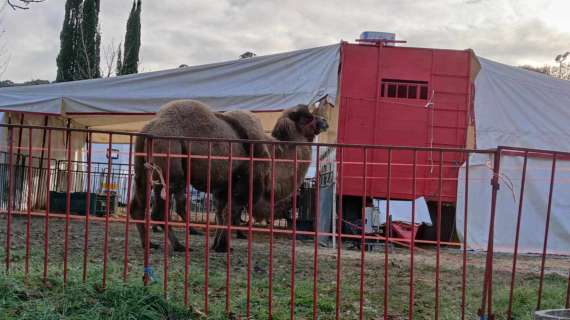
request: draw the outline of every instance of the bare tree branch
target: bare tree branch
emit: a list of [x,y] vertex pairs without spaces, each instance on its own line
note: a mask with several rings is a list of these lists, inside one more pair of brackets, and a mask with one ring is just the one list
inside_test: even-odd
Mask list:
[[17,9],[25,10],[29,9],[29,5],[32,3],[40,3],[46,1],[44,0],[6,0],[8,5],[14,10],[19,10]]
[[104,76],[106,77],[110,77],[112,73],[115,68],[116,61],[118,54],[118,49],[121,45],[121,43],[120,42],[118,48],[115,44],[114,39],[109,43],[103,47],[103,57],[105,61],[105,65]]

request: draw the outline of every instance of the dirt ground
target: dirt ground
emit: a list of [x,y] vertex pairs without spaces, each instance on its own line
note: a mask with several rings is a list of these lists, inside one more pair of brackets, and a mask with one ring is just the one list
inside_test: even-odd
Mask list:
[[[272,269],[269,265],[270,257],[269,236],[265,233],[255,232],[251,244],[251,264],[248,264],[248,241],[232,238],[233,252],[228,270],[226,255],[206,250],[205,235],[191,235],[189,258],[189,304],[204,311],[206,274],[208,274],[208,301],[211,314],[224,314],[227,270],[230,274],[230,307],[235,314],[245,314],[249,300],[252,314],[262,315],[267,312],[269,274],[273,285],[272,299],[274,318],[288,318],[293,260],[291,235],[277,235],[272,249]],[[340,292],[340,311],[343,318],[355,318],[359,312],[361,267],[363,271],[363,311],[368,319],[382,318],[384,297],[388,297],[390,319],[405,319],[409,308],[410,250],[402,247],[391,247],[387,258],[382,245],[377,250],[364,252],[364,266],[361,266],[362,251],[348,249],[347,243],[341,251]],[[334,318],[336,304],[337,250],[318,245],[317,273],[314,258],[315,245],[313,239],[296,240],[295,263],[296,312],[302,319],[312,314],[313,286],[316,280],[318,291],[318,310],[323,319]],[[416,250],[414,257],[414,319],[432,318],[435,311],[435,286],[436,252],[433,247],[422,246]],[[161,248],[150,252],[151,265],[154,272],[156,290],[167,290],[167,298],[182,303],[184,292],[184,252],[174,252],[165,255],[163,233],[152,233],[153,240],[161,244]],[[461,310],[462,250],[442,247],[440,264],[441,268],[439,300],[441,319],[455,319]],[[108,229],[108,264],[106,282],[122,282],[126,240],[124,222],[110,222]],[[48,239],[49,277],[62,278],[64,253],[65,219],[50,217],[47,235]],[[72,220],[69,225],[67,254],[69,279],[80,279],[83,272],[85,225],[84,220]],[[467,297],[467,314],[474,316],[479,305],[485,260],[485,253],[468,252]],[[87,264],[89,278],[103,277],[105,223],[92,221],[89,226]],[[43,272],[45,221],[44,217],[31,217],[29,248],[30,273],[39,275]],[[11,230],[11,270],[22,270],[26,259],[26,216],[14,216]],[[143,271],[143,251],[134,223],[129,228],[127,273],[131,282],[140,282]],[[500,307],[509,287],[513,255],[497,253],[494,258],[494,288]],[[517,274],[517,287],[524,287],[525,282],[534,287],[540,268],[540,256],[522,255],[518,257]],[[568,277],[570,262],[568,257],[549,257],[546,261],[545,274],[553,279],[555,285]],[[7,221],[4,216],[0,218],[1,256],[5,255]],[[176,230],[177,237],[183,242],[185,236],[182,228]],[[564,297],[554,298],[552,304],[562,304]],[[384,271],[388,269],[388,284],[384,284]],[[214,231],[210,230],[208,241],[212,245]],[[248,273],[252,282],[248,300]],[[389,293],[383,294],[386,286]]]

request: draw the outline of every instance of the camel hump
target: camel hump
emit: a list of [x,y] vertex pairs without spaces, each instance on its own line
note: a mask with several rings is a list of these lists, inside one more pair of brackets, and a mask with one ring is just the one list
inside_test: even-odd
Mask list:
[[159,111],[157,113],[157,117],[179,119],[178,117],[183,116],[195,116],[198,114],[202,114],[203,116],[207,116],[213,114],[209,107],[205,104],[199,101],[186,99],[187,100],[175,100],[167,103],[160,107]]
[[[229,124],[239,137],[240,139],[249,140],[255,140],[259,141],[268,140],[267,136],[264,132],[261,122],[252,112],[240,110],[235,110],[222,113],[216,113],[216,117],[224,121]],[[269,150],[265,144],[255,144],[254,149],[254,153],[256,157],[269,157]],[[244,144],[245,151],[248,153],[250,152],[249,144]]]
[[216,113],[216,116],[221,119],[228,123],[236,132],[241,139],[256,140],[266,140],[266,136],[263,129],[261,122],[252,112],[240,110],[234,110],[221,113]]

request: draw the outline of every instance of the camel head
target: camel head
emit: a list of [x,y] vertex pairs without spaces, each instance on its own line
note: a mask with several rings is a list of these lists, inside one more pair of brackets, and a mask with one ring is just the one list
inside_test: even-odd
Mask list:
[[283,141],[303,141],[312,142],[317,135],[327,130],[329,126],[327,121],[323,116],[312,113],[307,105],[300,104],[296,106],[285,110],[281,116],[277,121],[272,133],[272,136],[277,139]]

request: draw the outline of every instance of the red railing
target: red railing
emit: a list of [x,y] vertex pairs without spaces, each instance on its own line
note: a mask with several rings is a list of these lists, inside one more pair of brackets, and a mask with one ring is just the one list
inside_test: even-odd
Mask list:
[[[565,182],[556,180],[557,164],[569,155],[561,152],[502,147],[491,150],[480,150],[332,144],[300,144],[278,142],[160,137],[132,133],[15,125],[1,125],[8,130],[8,144],[3,146],[8,155],[2,183],[6,203],[4,228],[0,229],[6,240],[3,249],[6,273],[22,272],[26,280],[31,276],[40,276],[44,281],[61,276],[65,286],[71,281],[93,281],[97,275],[103,288],[111,282],[138,282],[138,276],[143,275],[144,285],[155,286],[160,283],[165,299],[180,301],[206,314],[221,313],[247,318],[271,318],[277,314],[297,318],[358,318],[411,319],[460,317],[464,319],[473,318],[476,312],[482,317],[511,319],[522,312],[517,301],[517,286],[532,291],[533,310],[546,306],[568,307],[570,296],[570,261],[564,257],[550,257],[548,244],[555,188]],[[135,219],[128,214],[132,209],[130,201],[123,212],[117,208],[112,212],[110,187],[106,189],[105,214],[101,217],[91,215],[91,165],[94,152],[91,136],[96,133],[108,135],[108,149],[112,148],[114,137],[127,137],[129,142],[127,198],[132,198],[133,160],[140,156],[150,163],[158,157],[166,158],[164,221],[152,220],[152,168],[146,168],[145,219]],[[391,188],[395,183],[408,185],[415,199],[419,170],[433,170],[433,176],[426,179],[440,186],[434,214],[435,238],[411,239],[392,236]],[[269,210],[266,214],[267,226],[254,224],[254,196],[251,191],[247,195],[247,225],[213,223],[210,196],[220,187],[227,196],[227,220],[232,222],[233,164],[246,161],[248,169],[247,189],[254,190],[253,168],[269,162]],[[541,159],[551,159],[550,176],[544,178],[549,187],[544,223],[543,244],[539,257],[522,255],[519,250],[528,159],[538,154]],[[291,193],[290,222],[288,228],[277,227],[275,208],[276,191],[280,184],[291,183],[297,191],[299,166],[312,160],[298,158],[298,148],[310,146],[317,155],[315,163],[315,199],[313,230],[300,229],[297,223],[298,193]],[[523,159],[512,253],[496,256],[494,246],[498,191],[502,183],[501,160],[505,154]],[[468,251],[469,217],[482,213],[469,211],[469,201],[483,201],[469,197],[470,184],[478,178],[470,173],[470,156],[478,154],[492,159],[491,199],[487,254]],[[464,236],[458,240],[442,239],[442,216],[444,184],[464,184],[463,211],[463,224],[456,227]],[[86,215],[77,215],[72,209],[70,189],[74,157],[71,143],[79,134],[86,139],[83,158],[87,169]],[[194,221],[189,193],[193,161],[207,161],[206,220]],[[386,183],[386,225],[377,233],[366,233],[368,190],[371,183]],[[50,198],[52,160],[67,160],[66,202],[64,214],[52,212]],[[360,225],[358,234],[346,232],[348,204],[343,196],[344,179],[357,179],[364,190],[359,207]],[[28,166],[23,188],[16,189],[14,154],[45,155],[44,167],[47,182],[33,176],[32,165]],[[173,221],[170,184],[171,163],[182,160],[185,167],[185,212],[178,212],[180,203],[174,202],[179,216]],[[246,232],[246,240],[228,238],[228,246],[234,249],[222,254],[211,251],[210,235],[220,230],[231,234],[237,231]],[[321,191],[326,187],[320,179],[324,167],[333,168],[335,187],[325,189],[335,193],[331,210],[322,210]],[[464,155],[463,179],[444,179],[445,155]],[[47,145],[35,148],[30,137],[27,146],[15,145],[15,130],[26,131],[43,130],[47,138]],[[271,154],[270,158],[255,158],[251,147],[247,157],[232,155],[232,145],[267,143]],[[31,200],[37,181],[47,184],[45,209],[34,208]],[[212,172],[222,162],[227,163],[227,186],[213,185]],[[150,232],[153,225],[164,226],[163,247],[151,250],[151,238],[161,237]],[[172,253],[169,238],[172,234],[184,234],[184,253]],[[68,143],[63,148],[51,144],[53,131],[65,131]],[[555,258],[565,276],[552,280],[547,264]],[[361,149],[363,162],[345,161],[344,152],[348,149]],[[418,163],[419,153],[439,153],[439,162],[431,164]],[[137,154],[132,146],[137,138],[146,138],[146,151]],[[145,239],[132,239],[133,225],[144,225]],[[371,151],[386,153],[386,162],[372,162],[368,156]],[[166,141],[168,145],[166,153],[154,153],[153,141]],[[189,151],[185,154],[171,152],[173,143],[184,143]],[[285,146],[293,147],[294,154],[279,158],[276,150]],[[192,154],[192,144],[207,145],[208,154]],[[520,261],[523,257],[526,265],[536,260],[539,264],[538,269],[520,270]],[[545,297],[544,292],[552,286],[563,289],[558,297]],[[348,177],[343,174],[346,168],[360,168],[362,175]],[[336,157],[320,158],[321,150],[332,149]],[[222,144],[228,144],[229,154],[219,154],[215,149]],[[411,202],[411,224],[416,225],[416,204]],[[64,151],[65,159],[52,159],[54,151]],[[24,210],[15,204],[13,199],[25,199]],[[334,248],[323,246],[323,240],[334,239]],[[393,166],[404,168],[399,176],[393,176]],[[516,273],[524,275],[526,281],[537,281],[537,285],[522,282]],[[348,243],[357,243],[359,253],[347,248]],[[190,234],[190,228],[201,230],[201,235]],[[162,271],[162,279],[156,279],[155,269]],[[107,172],[112,172],[113,162],[109,158]],[[28,192],[27,196],[14,197],[16,192]],[[369,249],[380,246],[380,253]],[[368,179],[373,171],[375,180]],[[110,174],[105,181],[110,186]]]

